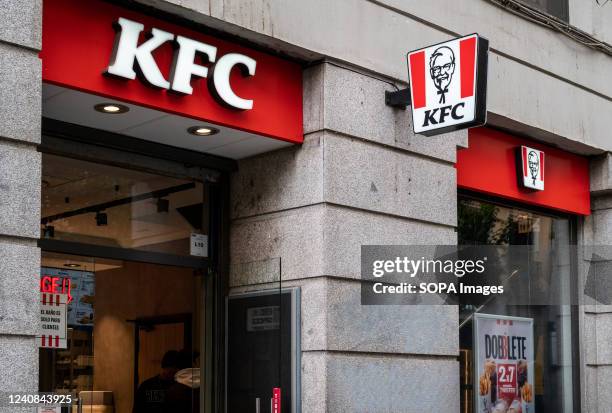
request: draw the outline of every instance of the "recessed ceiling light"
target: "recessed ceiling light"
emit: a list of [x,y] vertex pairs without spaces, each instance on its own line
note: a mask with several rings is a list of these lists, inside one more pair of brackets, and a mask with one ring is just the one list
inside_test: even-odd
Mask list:
[[94,106],[94,109],[99,112],[107,114],[119,114],[124,113],[129,111],[129,107],[126,106],[121,104],[115,103],[102,103]]
[[80,267],[81,266],[80,264],[72,263],[68,263],[64,264],[65,267],[76,268]]
[[208,136],[216,134],[220,131],[219,130],[215,128],[208,126],[194,126],[187,129],[187,131],[191,134],[199,136]]

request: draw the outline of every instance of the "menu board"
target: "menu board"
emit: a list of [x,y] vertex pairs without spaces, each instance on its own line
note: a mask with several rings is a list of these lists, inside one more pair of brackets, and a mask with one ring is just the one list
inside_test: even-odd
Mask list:
[[93,326],[94,318],[95,278],[95,273],[87,271],[69,270],[46,267],[41,267],[41,291],[68,294],[69,298],[67,309],[67,324],[70,326]]
[[475,412],[480,413],[535,413],[533,388],[534,378],[534,360],[533,319],[527,318],[480,314],[474,314],[474,348],[475,364],[474,386],[475,392]]

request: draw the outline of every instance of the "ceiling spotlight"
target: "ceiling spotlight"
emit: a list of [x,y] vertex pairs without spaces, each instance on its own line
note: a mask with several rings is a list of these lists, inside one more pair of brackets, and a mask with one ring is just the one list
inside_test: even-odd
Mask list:
[[191,134],[199,136],[208,136],[216,134],[220,131],[219,130],[215,128],[208,126],[194,126],[187,129],[187,131]]
[[73,268],[77,268],[81,266],[80,264],[72,263],[67,263],[63,265],[66,267]]
[[160,213],[167,213],[169,210],[169,200],[160,198],[157,201],[157,212]]
[[50,225],[45,225],[43,229],[43,238],[54,238],[54,227]]
[[102,103],[94,106],[94,109],[99,112],[107,114],[119,114],[124,113],[129,111],[129,107],[126,106],[121,104],[113,103]]
[[106,226],[108,223],[108,217],[106,213],[102,212],[96,212],[95,218],[97,227],[98,226]]

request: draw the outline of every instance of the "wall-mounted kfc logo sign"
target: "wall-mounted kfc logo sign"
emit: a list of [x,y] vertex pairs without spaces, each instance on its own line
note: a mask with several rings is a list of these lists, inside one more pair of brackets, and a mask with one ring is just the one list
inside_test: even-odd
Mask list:
[[431,46],[408,53],[408,61],[412,107],[413,132],[428,136],[479,125],[486,123],[486,96],[488,40],[477,35],[473,34],[468,36]]
[[[222,56],[217,56],[217,47],[182,36],[176,36],[172,33],[155,28],[152,29],[146,41],[139,44],[139,39],[144,28],[143,24],[121,17],[116,24],[117,32],[114,48],[110,64],[105,73],[111,75],[129,79],[136,79],[136,68],[142,74],[141,78],[152,86],[173,91],[182,94],[192,94],[191,78],[195,76],[207,79],[208,88],[212,96],[220,103],[228,107],[241,110],[248,110],[253,108],[253,100],[241,97],[235,93],[230,84],[230,73],[234,67],[240,67],[243,76],[254,76],[257,62],[248,56],[237,53],[229,53]],[[164,76],[153,56],[154,51],[167,42],[175,42],[176,50],[168,80]],[[213,66],[209,68],[196,62],[196,56],[201,56]]]
[[519,167],[520,175],[519,182],[524,187],[540,191],[544,190],[544,163],[545,155],[543,151],[525,146],[520,146],[520,155],[517,157],[519,161]]

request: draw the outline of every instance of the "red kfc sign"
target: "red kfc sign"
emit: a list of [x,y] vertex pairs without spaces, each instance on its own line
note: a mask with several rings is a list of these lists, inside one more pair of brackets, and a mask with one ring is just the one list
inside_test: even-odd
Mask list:
[[428,136],[484,124],[486,120],[486,95],[488,40],[475,34],[467,36],[413,51],[407,54],[408,61],[411,95],[413,128],[414,132]]
[[103,0],[54,0],[43,3],[42,64],[42,78],[45,83],[119,100],[124,102],[293,143],[303,143],[302,101],[302,67],[299,63],[213,35],[207,31],[194,29]]

